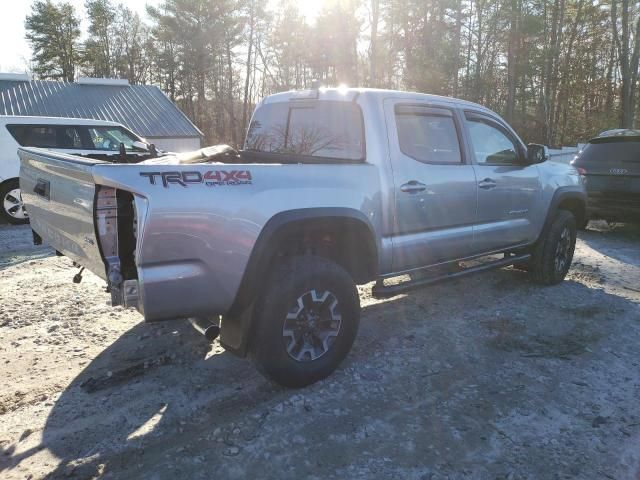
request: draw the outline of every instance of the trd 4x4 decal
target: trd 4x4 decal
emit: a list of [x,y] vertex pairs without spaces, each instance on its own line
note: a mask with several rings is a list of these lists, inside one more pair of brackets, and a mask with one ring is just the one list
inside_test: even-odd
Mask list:
[[148,178],[151,185],[156,185],[159,178],[164,188],[168,188],[170,184],[176,184],[185,187],[189,184],[204,184],[211,187],[220,186],[226,186],[247,185],[252,184],[252,176],[250,171],[246,170],[235,170],[231,171],[219,170],[210,170],[203,173],[196,171],[186,171],[180,172],[176,171],[164,172],[140,172],[140,176]]

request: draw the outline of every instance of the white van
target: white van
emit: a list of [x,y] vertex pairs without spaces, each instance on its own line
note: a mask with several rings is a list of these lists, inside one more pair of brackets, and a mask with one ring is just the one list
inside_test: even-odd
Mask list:
[[155,147],[147,143],[137,135],[118,123],[97,120],[50,117],[0,116],[0,217],[13,224],[28,223],[28,217],[22,203],[19,187],[19,172],[20,164],[17,152],[19,146],[41,147],[55,151],[121,163],[134,163],[158,156]]

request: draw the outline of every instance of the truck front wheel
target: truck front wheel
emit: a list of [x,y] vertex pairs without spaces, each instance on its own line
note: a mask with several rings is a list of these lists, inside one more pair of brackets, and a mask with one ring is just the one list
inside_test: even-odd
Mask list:
[[359,325],[360,309],[358,291],[352,278],[341,266],[330,260],[322,257],[308,255],[294,257],[282,262],[269,277],[254,309],[254,329],[250,346],[251,355],[257,367],[265,376],[286,387],[298,388],[311,384],[328,376],[335,370],[347,355],[355,339]]
[[562,282],[567,274],[572,262],[576,240],[576,220],[572,213],[566,210],[558,210],[552,223],[543,237],[539,241],[534,249],[530,265],[530,270],[536,282],[545,285],[553,285]]

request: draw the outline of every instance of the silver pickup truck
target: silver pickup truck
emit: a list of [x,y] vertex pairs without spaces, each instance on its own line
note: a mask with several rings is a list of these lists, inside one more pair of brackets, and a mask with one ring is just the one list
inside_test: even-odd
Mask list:
[[44,239],[57,250],[106,280],[114,305],[135,306],[147,321],[190,318],[202,329],[211,324],[224,347],[240,355],[250,355],[264,374],[285,386],[305,386],[329,375],[347,355],[358,330],[360,306],[356,285],[376,281],[372,295],[387,298],[441,280],[509,264],[530,271],[536,281],[550,286],[563,280],[571,264],[576,238],[576,224],[584,219],[586,195],[581,176],[571,166],[547,161],[545,146],[525,144],[496,113],[471,102],[423,94],[363,89],[323,89],[275,94],[264,99],[255,109],[242,151],[184,164],[176,158],[151,164],[114,164],[31,148],[21,148],[21,187],[35,237]]

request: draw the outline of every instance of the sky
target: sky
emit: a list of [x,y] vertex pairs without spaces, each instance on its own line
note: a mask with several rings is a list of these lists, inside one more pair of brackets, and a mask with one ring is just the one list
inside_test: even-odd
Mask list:
[[[0,0],[0,51],[0,72],[22,73],[27,70],[31,53],[28,43],[25,38],[24,20],[31,10],[32,0]],[[302,14],[309,19],[313,19],[322,5],[322,0],[297,0],[299,8]],[[120,2],[116,0],[115,3],[124,3],[133,10],[138,12],[142,17],[146,19],[146,4],[157,5],[161,4],[163,0],[124,0]],[[70,0],[82,18],[82,29],[86,31],[87,23],[84,6],[85,0]],[[277,4],[277,0],[270,0],[271,5]]]
[[[0,0],[1,9],[0,20],[0,57],[0,72],[22,72],[26,70],[31,53],[28,43],[25,39],[24,20],[31,10],[32,0]],[[138,12],[145,18],[145,4],[159,5],[161,0],[124,0],[128,7]],[[82,29],[86,29],[86,18],[84,7],[85,0],[70,0],[83,20]]]

